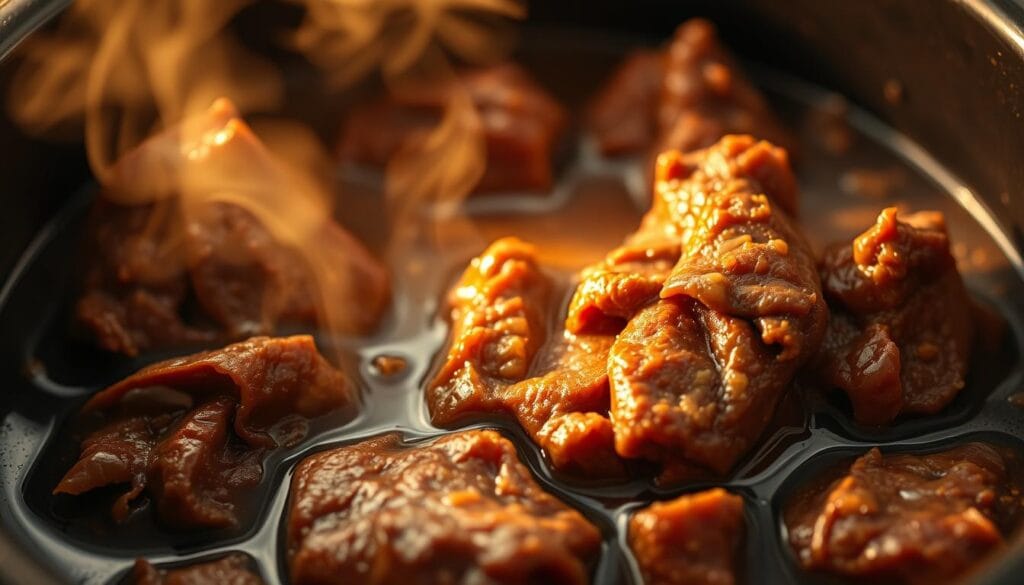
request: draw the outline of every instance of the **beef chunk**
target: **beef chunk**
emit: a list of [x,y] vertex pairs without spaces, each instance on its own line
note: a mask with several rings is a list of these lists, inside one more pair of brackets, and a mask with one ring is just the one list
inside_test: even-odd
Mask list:
[[137,559],[129,581],[135,585],[263,585],[264,581],[252,567],[251,561],[244,555],[235,553],[218,560],[194,564],[171,569],[159,569],[143,559]]
[[658,105],[657,118],[661,131],[658,144],[658,150],[675,149],[687,151],[710,146],[727,134],[747,134],[792,148],[792,138],[771,112],[763,96],[746,78],[732,57],[718,39],[716,30],[710,22],[700,19],[694,19],[681,24],[666,51],[665,73]]
[[532,246],[512,237],[494,242],[481,256],[473,259],[449,297],[452,327],[452,340],[448,355],[441,369],[428,388],[428,398],[434,423],[448,424],[469,413],[490,412],[501,409],[501,392],[504,386],[527,378],[534,356],[546,337],[546,303],[552,284],[536,263],[536,252]]
[[440,123],[444,109],[452,91],[460,89],[467,91],[480,118],[486,151],[486,170],[474,189],[476,193],[522,190],[546,191],[553,183],[553,161],[556,148],[567,127],[567,116],[563,108],[520,67],[509,62],[495,66],[466,72],[460,75],[456,86],[426,86],[401,95],[378,98],[355,109],[350,115],[340,140],[339,155],[344,160],[382,168],[404,146],[424,137]]
[[681,496],[671,501],[655,503],[633,515],[629,523],[628,542],[644,579],[644,585],[733,585],[736,581],[736,563],[744,531],[743,500],[717,487],[707,491]]
[[609,406],[607,358],[613,338],[605,335],[576,335],[566,332],[539,362],[534,376],[506,388],[502,401],[515,415],[519,423],[545,451],[556,468],[592,477],[621,476],[624,472],[623,464],[614,451],[613,426],[608,418]]
[[354,416],[357,399],[356,390],[348,377],[321,358],[310,336],[282,338],[255,338],[217,350],[156,363],[93,396],[82,409],[79,423],[85,431],[79,459],[57,486],[54,493],[77,495],[108,485],[128,484],[129,488],[115,503],[112,515],[121,522],[132,512],[131,505],[145,490],[155,502],[157,513],[163,524],[176,528],[227,527],[237,525],[236,500],[262,478],[261,460],[267,449],[296,443],[306,434],[306,420],[334,411],[347,420]]
[[936,453],[924,455],[900,454],[884,455],[875,448],[855,461],[844,476],[807,487],[787,505],[784,515],[789,541],[803,568],[866,580],[914,584],[948,582],[969,570],[988,554],[1002,545],[1005,533],[1020,513],[1019,487],[1011,480],[1005,457],[996,447],[975,443]]
[[760,92],[747,80],[734,59],[720,43],[713,25],[702,19],[691,19],[680,25],[671,43],[661,51],[639,51],[629,56],[598,95],[588,111],[588,126],[604,155],[630,154],[647,151],[659,152],[669,149],[688,151],[710,146],[727,134],[749,134],[792,148],[794,140],[774,116]]
[[820,371],[827,383],[846,392],[852,403],[856,420],[864,424],[887,424],[901,413],[934,414],[947,405],[964,386],[973,334],[972,306],[952,255],[944,223],[938,213],[918,214],[900,220],[894,207],[881,212],[876,224],[848,244],[835,245],[826,252],[821,268],[823,287],[833,313],[825,343]]
[[727,137],[710,149],[685,156],[669,151],[659,159],[655,205],[645,219],[643,230],[682,240],[680,258],[664,280],[659,299],[636,313],[618,336],[609,356],[611,406],[618,454],[627,457],[640,457],[668,462],[683,459],[724,473],[759,439],[798,368],[815,352],[825,330],[827,316],[811,252],[779,201],[795,206],[794,182],[783,151],[745,137]]
[[412,447],[405,446],[393,435],[312,455],[299,465],[293,478],[287,529],[288,563],[294,585],[373,582],[383,585],[502,583],[589,583],[589,566],[600,550],[600,532],[580,514],[541,489],[519,461],[513,444],[493,431],[465,431]]
[[[278,324],[317,324],[319,303],[357,304],[359,308],[330,323],[355,333],[371,330],[390,301],[388,275],[362,245],[329,218],[317,226],[302,226],[314,231],[321,263],[341,272],[330,277],[347,285],[324,288],[304,255],[291,244],[277,240],[254,213],[234,203],[217,199],[220,183],[238,175],[233,189],[285,192],[295,186],[285,174],[275,173],[263,146],[227,103],[219,102],[204,116],[186,123],[202,128],[205,138],[186,155],[179,127],[154,137],[118,161],[106,189],[92,209],[85,241],[86,269],[82,294],[75,307],[76,320],[107,350],[133,356],[145,350],[242,339],[251,335],[273,333]],[[325,292],[338,297],[320,299]],[[189,195],[180,194],[184,182]]]
[[553,341],[541,359],[537,355],[547,336],[546,324],[551,281],[538,267],[534,247],[509,237],[493,243],[483,254],[472,261],[449,297],[453,333],[448,355],[426,392],[433,423],[449,426],[473,416],[504,414],[514,416],[560,467],[577,467],[591,472],[610,473],[621,469],[612,450],[611,426],[607,418],[608,400],[605,362],[611,339],[600,336],[578,336],[567,333]]
[[[687,155],[669,151],[659,159],[654,203],[636,233],[599,263],[584,269],[567,311],[564,330],[544,343],[544,325],[550,304],[547,284],[531,253],[508,254],[508,240],[499,242],[472,263],[452,295],[453,340],[446,360],[427,392],[434,423],[450,425],[464,415],[511,414],[546,452],[554,466],[592,476],[621,474],[625,470],[622,458],[641,458],[669,465],[694,464],[723,474],[754,445],[765,429],[798,368],[815,352],[826,327],[826,313],[814,260],[786,210],[796,210],[797,188],[784,150],[743,136],[727,136],[713,147]],[[512,375],[498,375],[506,363],[513,363]]]

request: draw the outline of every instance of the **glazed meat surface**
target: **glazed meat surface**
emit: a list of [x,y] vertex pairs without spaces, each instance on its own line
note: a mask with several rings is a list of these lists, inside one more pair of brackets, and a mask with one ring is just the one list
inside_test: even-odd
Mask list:
[[505,238],[494,243],[478,257],[474,258],[449,296],[448,302],[452,325],[452,341],[446,361],[428,389],[428,398],[433,419],[437,424],[449,424],[468,414],[493,411],[502,408],[501,391],[510,384],[525,379],[529,373],[533,359],[546,336],[546,307],[551,287],[550,279],[541,270],[536,259],[536,251],[532,246],[514,238]]
[[619,455],[667,462],[681,458],[724,474],[759,439],[798,368],[815,352],[825,330],[827,314],[810,250],[784,209],[795,206],[795,186],[784,151],[749,138],[728,136],[710,149],[685,156],[670,151],[659,158],[655,202],[641,229],[662,238],[679,238],[682,254],[665,279],[658,298],[631,317],[611,348],[608,366],[616,447]]
[[486,153],[486,170],[474,189],[476,193],[522,190],[545,191],[553,184],[555,152],[568,125],[566,112],[525,70],[510,62],[466,72],[459,76],[456,86],[428,86],[402,94],[378,99],[356,108],[351,114],[342,132],[338,153],[343,160],[382,168],[405,146],[423,138],[440,123],[444,109],[452,91],[465,89],[479,115]]
[[[207,134],[228,137],[195,148],[191,156],[184,154],[179,127],[155,136],[122,158],[112,172],[113,178],[92,209],[84,242],[86,265],[82,292],[75,308],[76,321],[106,350],[133,356],[148,350],[238,340],[252,335],[273,334],[279,324],[317,324],[319,303],[356,303],[361,310],[345,312],[346,322],[337,324],[352,332],[365,332],[373,328],[391,299],[388,273],[359,242],[329,218],[317,227],[318,256],[340,273],[334,277],[349,284],[331,291],[345,298],[319,299],[322,292],[310,265],[295,247],[277,240],[251,211],[230,202],[205,198],[218,190],[217,177],[237,165],[248,166],[242,188],[289,190],[286,178],[267,171],[265,148],[239,118],[230,105],[219,101],[202,117],[187,123],[201,126]],[[177,192],[182,176],[210,180],[210,185],[191,185],[187,199]]]
[[1019,486],[1009,473],[1006,459],[999,449],[979,442],[941,452],[924,455],[902,454],[884,455],[876,448],[856,460],[845,475],[836,480],[804,488],[787,506],[784,515],[790,543],[802,567],[875,582],[921,584],[948,582],[968,571],[989,553],[1003,546],[1003,531],[1019,518],[1020,504]]
[[679,26],[672,41],[661,51],[639,50],[628,57],[603,88],[590,106],[587,125],[604,155],[630,154],[652,150],[656,153],[671,149],[687,151],[708,147],[727,134],[748,134],[788,147],[793,147],[793,140],[773,114],[764,98],[743,73],[732,56],[719,41],[714,25],[702,19],[692,19]]
[[289,568],[294,585],[366,583],[407,585],[444,583],[463,584],[589,583],[589,567],[600,549],[600,532],[581,515],[541,489],[519,461],[513,444],[495,432],[484,430],[451,434],[426,444],[405,447],[394,434],[313,455],[299,464],[292,482],[287,530]]
[[743,499],[718,488],[702,492],[684,495],[668,502],[657,502],[630,517],[628,539],[630,548],[643,576],[643,585],[732,585],[737,582],[736,563],[744,534]]
[[230,554],[222,559],[170,569],[159,569],[143,559],[136,560],[129,583],[136,585],[263,585],[264,581],[252,568],[250,561],[243,554]]
[[605,336],[578,336],[567,333],[553,340],[542,357],[537,354],[548,338],[547,323],[552,283],[539,267],[534,247],[513,238],[507,238],[494,242],[483,254],[473,260],[449,296],[452,338],[445,362],[427,389],[427,400],[433,422],[447,427],[483,415],[505,414],[514,416],[539,445],[546,448],[557,466],[602,474],[619,472],[621,466],[613,453],[611,427],[606,417],[608,402],[605,362],[611,339]]
[[833,312],[824,348],[821,370],[827,383],[846,392],[852,404],[857,422],[878,425],[889,423],[900,414],[934,414],[946,406],[964,386],[974,331],[972,305],[955,263],[941,213],[920,213],[900,219],[894,207],[881,212],[876,224],[848,244],[837,244],[827,251],[821,266],[822,285]]
[[282,338],[255,338],[220,349],[157,363],[94,395],[79,413],[81,427],[86,429],[79,458],[53,492],[76,495],[106,486],[127,485],[129,490],[119,497],[112,508],[115,520],[123,521],[133,512],[133,504],[145,491],[154,502],[159,520],[172,528],[223,528],[237,525],[236,501],[262,479],[262,458],[267,449],[294,444],[306,435],[307,420],[333,412],[346,421],[354,416],[358,398],[354,385],[346,375],[329,364],[318,352],[310,336]]
[[426,393],[434,423],[449,425],[468,415],[513,414],[558,467],[597,476],[622,473],[622,458],[651,460],[666,464],[685,462],[724,474],[761,436],[798,368],[815,352],[826,327],[826,313],[813,257],[786,210],[796,209],[796,183],[783,150],[748,137],[728,136],[711,148],[686,155],[668,151],[659,159],[654,203],[637,232],[600,262],[583,270],[566,315],[564,330],[544,344],[551,286],[527,246],[512,240],[500,240],[472,263],[451,295],[453,334],[448,356]]

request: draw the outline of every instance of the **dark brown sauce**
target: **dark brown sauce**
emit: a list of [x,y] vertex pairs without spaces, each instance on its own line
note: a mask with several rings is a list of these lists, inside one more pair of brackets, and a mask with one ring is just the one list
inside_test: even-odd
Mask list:
[[[95,511],[106,512],[108,492],[64,502],[48,495],[76,453],[65,432],[56,431],[88,394],[159,356],[134,361],[114,359],[67,337],[64,285],[52,283],[53,275],[68,273],[86,198],[82,197],[44,238],[3,310],[2,333],[26,337],[24,353],[4,371],[10,392],[20,393],[13,411],[6,414],[0,444],[1,517],[7,527],[65,577],[88,583],[108,582],[142,555],[157,563],[207,557],[233,549],[252,555],[270,583],[284,576],[280,525],[292,468],[308,452],[397,429],[411,440],[443,433],[429,424],[421,390],[444,346],[448,328],[438,310],[440,299],[470,258],[499,236],[514,235],[538,245],[545,268],[557,276],[566,292],[576,270],[600,258],[636,227],[648,195],[639,165],[599,160],[585,139],[561,168],[559,182],[551,196],[512,197],[508,195],[474,198],[467,206],[469,217],[444,220],[417,236],[390,246],[381,194],[372,181],[341,179],[340,219],[390,264],[395,284],[395,301],[389,316],[373,338],[337,340],[360,363],[364,408],[358,419],[340,428],[320,420],[302,445],[273,453],[265,463],[264,481],[251,497],[247,519],[237,531],[199,534],[169,534],[155,526],[150,510],[140,510],[126,526],[115,526]],[[1020,384],[1019,340],[1024,326],[1024,282],[991,236],[953,197],[965,193],[936,167],[914,168],[929,162],[868,116],[851,109],[846,147],[837,155],[834,143],[821,141],[818,104],[828,103],[828,94],[768,73],[760,77],[786,121],[799,131],[803,146],[797,171],[802,187],[800,223],[817,251],[830,241],[848,239],[871,224],[881,207],[896,204],[912,210],[936,209],[946,214],[960,267],[974,296],[995,307],[1011,325],[1006,341],[995,352],[979,351],[964,396],[932,420],[903,420],[883,431],[857,428],[850,420],[848,408],[834,400],[803,400],[793,391],[758,448],[725,481],[700,480],[676,490],[660,490],[647,481],[583,483],[552,473],[541,454],[517,427],[503,420],[481,421],[506,431],[541,484],[580,509],[604,531],[605,543],[595,582],[608,584],[636,579],[621,536],[629,511],[652,501],[718,484],[744,496],[748,529],[744,572],[770,582],[797,579],[778,534],[777,502],[794,485],[786,480],[794,471],[823,466],[816,454],[839,447],[858,454],[875,442],[891,441],[906,449],[987,431],[1003,438],[1024,429],[1024,412],[997,411]],[[618,53],[567,44],[524,53],[522,59],[545,85],[573,108],[593,90],[618,58]],[[403,373],[375,375],[380,355],[404,359]],[[39,333],[26,336],[17,323],[26,318]],[[574,78],[563,78],[571,61]]]

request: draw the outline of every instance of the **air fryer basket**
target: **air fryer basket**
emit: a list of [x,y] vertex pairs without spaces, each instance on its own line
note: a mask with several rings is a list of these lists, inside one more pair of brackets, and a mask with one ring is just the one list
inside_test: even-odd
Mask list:
[[[693,15],[707,16],[720,27],[724,41],[744,58],[840,93],[922,148],[948,175],[951,194],[986,229],[1007,255],[1017,278],[1024,278],[1024,206],[1019,188],[1024,179],[1024,6],[1011,0],[868,0],[853,2],[822,2],[818,0],[632,0],[533,0],[524,40],[568,35],[598,43],[607,38],[656,42],[668,36],[676,24]],[[0,272],[5,283],[0,292],[0,462],[0,582],[23,583],[63,582],[50,574],[55,564],[42,556],[25,501],[26,478],[57,413],[68,405],[50,392],[45,399],[34,394],[26,361],[35,328],[31,315],[10,310],[20,282],[30,276],[39,288],[64,286],[67,275],[46,273],[48,255],[70,254],[72,250],[51,247],[39,258],[34,244],[48,230],[63,230],[91,181],[80,145],[57,145],[26,137],[5,115],[0,116],[0,185],[4,212],[0,214]],[[922,427],[918,433],[866,436],[848,432],[845,439],[814,442],[832,431],[812,426],[806,449],[795,451],[802,460],[779,463],[793,474],[768,474],[749,491],[759,502],[747,515],[759,526],[748,534],[750,554],[773,565],[760,576],[773,582],[791,575],[778,534],[777,497],[800,478],[806,463],[859,452],[882,441],[902,449],[982,437],[1024,445],[1024,409],[1009,406],[1005,397],[1023,390],[1021,332],[1015,330],[1017,344],[1008,351],[1014,366],[983,406],[950,418],[953,428]],[[67,0],[0,0],[0,60],[0,89],[5,95],[18,54],[6,52],[63,8]],[[985,568],[977,582],[994,585],[1018,583],[1024,568],[1024,540],[1018,536],[999,562]],[[242,22],[247,38],[269,37],[260,10]],[[604,562],[597,577],[610,584],[621,570]],[[1001,299],[1017,315],[1024,315],[1024,298]],[[884,88],[896,82],[901,89],[901,100],[887,100]],[[73,577],[81,582],[103,578],[84,570]],[[30,266],[18,259],[34,258]]]

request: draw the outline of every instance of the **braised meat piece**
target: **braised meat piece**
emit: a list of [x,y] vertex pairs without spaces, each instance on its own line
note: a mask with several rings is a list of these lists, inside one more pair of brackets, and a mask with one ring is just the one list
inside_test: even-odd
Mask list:
[[580,514],[541,489],[518,459],[514,445],[494,430],[455,433],[422,445],[404,446],[395,434],[316,454],[300,462],[292,482],[287,530],[288,562],[292,584],[367,583],[386,585],[505,583],[589,583],[589,568],[600,550],[600,532]]
[[589,109],[587,123],[603,155],[615,155],[674,149],[688,151],[708,147],[727,134],[749,134],[792,148],[794,141],[771,111],[762,95],[747,79],[729,53],[719,41],[714,26],[704,19],[691,19],[679,26],[671,43],[661,51],[639,51],[629,56],[598,95]]
[[127,582],[136,585],[263,585],[264,581],[252,567],[252,562],[245,556],[237,553],[226,556],[222,559],[169,569],[160,569],[143,559],[138,559]]
[[613,426],[608,418],[609,406],[607,356],[614,338],[606,335],[575,335],[566,331],[539,361],[534,376],[505,388],[502,401],[514,414],[520,424],[543,449],[556,468],[591,477],[621,476],[624,472],[623,464],[615,452]]
[[611,339],[601,336],[579,336],[568,334],[553,340],[543,357],[537,356],[547,337],[547,322],[552,283],[539,267],[533,247],[512,237],[497,241],[471,263],[449,296],[453,337],[445,361],[427,389],[427,399],[433,423],[447,427],[475,416],[508,414],[516,417],[524,428],[549,454],[558,467],[577,467],[592,473],[610,473],[620,470],[612,449],[611,425],[605,416],[608,410],[606,358]]
[[857,422],[873,425],[887,424],[900,414],[934,414],[946,406],[964,386],[973,335],[972,305],[952,255],[943,217],[937,213],[926,213],[898,218],[896,208],[883,209],[875,225],[856,238],[852,244],[838,244],[827,250],[821,266],[822,285],[833,312],[821,361],[821,373],[828,384],[843,390],[850,398]]
[[514,238],[506,238],[493,243],[480,257],[474,258],[449,296],[448,302],[451,312],[452,340],[446,360],[427,390],[433,422],[448,425],[467,414],[498,411],[502,408],[501,393],[505,386],[527,378],[536,353],[546,337],[546,306],[551,286],[549,278],[539,269],[534,247]]
[[627,239],[626,243],[609,253],[604,260],[583,270],[568,309],[565,329],[577,334],[590,333],[617,334],[637,311],[658,298],[665,279],[681,255],[680,237],[669,234],[657,234],[656,230],[643,225],[639,231]]
[[784,151],[746,137],[727,137],[707,150],[684,156],[671,151],[659,158],[655,205],[643,224],[647,230],[678,237],[682,242],[680,259],[666,277],[658,299],[632,316],[611,349],[608,366],[617,451],[620,455],[669,462],[682,459],[724,473],[759,439],[798,368],[815,352],[826,328],[827,315],[811,251],[784,209],[795,206],[795,185]]
[[467,415],[512,414],[558,467],[591,476],[622,474],[623,458],[652,460],[667,465],[692,464],[724,474],[761,436],[798,368],[816,351],[828,320],[814,259],[787,212],[796,208],[797,188],[784,150],[746,136],[727,136],[710,148],[684,156],[672,150],[659,158],[654,203],[636,233],[599,263],[585,269],[569,305],[562,334],[543,343],[550,300],[549,283],[521,243],[509,254],[510,239],[500,241],[472,263],[451,296],[453,340],[446,360],[426,393],[434,423],[448,425]]
[[[318,226],[302,226],[315,232],[319,258],[334,271],[332,283],[345,282],[345,287],[324,288],[306,257],[294,245],[278,240],[248,208],[217,198],[221,189],[247,190],[276,197],[293,189],[295,182],[274,168],[264,147],[239,118],[231,105],[221,100],[203,116],[182,123],[202,135],[195,144],[183,143],[183,128],[173,128],[150,139],[117,163],[105,190],[92,210],[85,239],[86,267],[82,293],[75,307],[76,320],[107,350],[134,356],[145,350],[237,340],[253,335],[273,333],[279,324],[317,324],[319,303],[358,304],[359,311],[345,311],[345,321],[332,323],[352,332],[366,332],[374,326],[390,301],[389,276],[363,246],[328,217]],[[337,296],[320,299],[326,292]]]
[[628,537],[629,545],[643,576],[643,585],[733,585],[736,581],[736,563],[744,534],[743,499],[718,488],[707,491],[684,495],[667,502],[658,502],[635,513],[630,519]]
[[552,186],[555,151],[567,127],[567,115],[563,108],[520,67],[509,63],[468,71],[459,76],[456,86],[430,86],[374,100],[356,108],[350,115],[342,132],[338,154],[343,160],[381,168],[404,146],[426,135],[438,125],[452,90],[466,90],[479,115],[486,151],[486,170],[473,192],[480,193],[521,190],[545,191]]
[[854,462],[845,476],[806,488],[788,504],[784,514],[790,544],[803,568],[874,582],[918,584],[949,582],[967,572],[989,553],[1001,547],[1006,532],[1019,517],[1021,503],[1018,486],[1009,475],[1008,462],[998,449],[978,442],[941,452],[923,455],[901,454],[884,455],[875,448]]
[[295,444],[306,435],[306,420],[333,412],[348,421],[356,414],[357,392],[349,378],[320,356],[310,335],[284,338],[255,338],[220,349],[157,363],[94,395],[82,409],[79,423],[85,431],[79,460],[66,474],[53,493],[77,495],[105,486],[125,484],[130,487],[113,505],[114,519],[124,521],[132,511],[132,504],[146,491],[153,500],[161,523],[176,528],[222,528],[237,525],[236,500],[262,479],[261,459],[267,449]]

